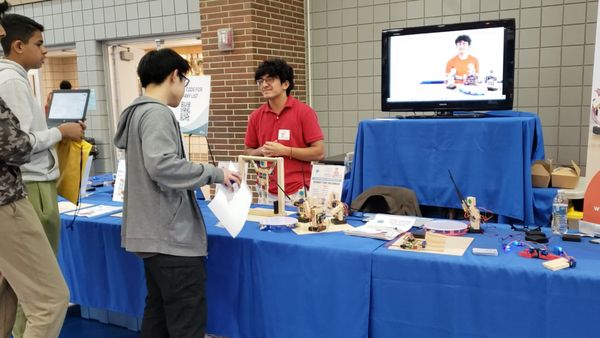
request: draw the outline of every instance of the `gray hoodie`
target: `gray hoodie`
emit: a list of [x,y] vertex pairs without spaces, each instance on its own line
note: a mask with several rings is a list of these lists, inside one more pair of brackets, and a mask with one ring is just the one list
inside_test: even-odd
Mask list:
[[206,234],[204,222],[194,194],[193,190],[203,185],[223,182],[223,171],[209,164],[197,164],[186,160],[178,122],[169,107],[152,98],[141,95],[121,114],[114,140],[115,146],[126,151],[126,173],[122,236],[122,246],[128,251],[139,253],[159,253],[180,256],[205,256],[207,252]]
[[27,77],[27,73],[22,66],[8,59],[1,59],[0,64],[0,95],[19,121],[21,129],[29,134],[31,144],[33,148],[30,162],[21,166],[23,180],[27,182],[34,181],[51,181],[59,178],[58,158],[54,145],[62,139],[60,131],[56,128],[48,129],[44,113],[39,103],[34,96]]

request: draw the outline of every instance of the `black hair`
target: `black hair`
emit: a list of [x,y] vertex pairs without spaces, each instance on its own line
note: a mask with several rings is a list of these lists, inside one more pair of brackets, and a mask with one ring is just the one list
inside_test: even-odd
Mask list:
[[1,3],[0,4],[0,20],[3,17],[5,12],[7,12],[10,6],[10,5],[6,0]]
[[179,76],[182,77],[191,70],[189,62],[172,49],[164,48],[163,49],[150,51],[143,56],[138,65],[137,71],[141,84],[144,88],[151,83],[159,85],[164,82],[167,77],[175,70],[178,70]]
[[471,40],[469,36],[467,35],[460,35],[456,38],[455,43],[456,44],[458,44],[458,42],[463,41],[467,42],[470,46],[471,44]]
[[16,14],[7,14],[2,17],[1,24],[6,32],[6,36],[0,41],[6,57],[10,55],[12,42],[19,40],[26,44],[36,31],[43,32],[45,27],[32,19],[22,15]]
[[282,84],[287,80],[289,84],[285,94],[289,96],[291,91],[294,87],[294,75],[293,68],[287,64],[285,60],[277,58],[263,61],[258,67],[255,73],[255,80],[257,81],[266,75],[271,77],[275,77],[279,79]]
[[59,85],[59,88],[63,90],[67,89],[71,89],[72,88],[72,84],[67,80],[62,80]]

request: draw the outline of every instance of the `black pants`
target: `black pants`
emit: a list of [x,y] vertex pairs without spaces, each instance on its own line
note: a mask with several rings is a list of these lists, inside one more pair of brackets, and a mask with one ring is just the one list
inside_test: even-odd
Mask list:
[[204,338],[207,319],[207,310],[205,292],[205,257],[183,257],[158,254],[149,258],[144,259],[146,282],[148,291],[142,324],[140,338]]

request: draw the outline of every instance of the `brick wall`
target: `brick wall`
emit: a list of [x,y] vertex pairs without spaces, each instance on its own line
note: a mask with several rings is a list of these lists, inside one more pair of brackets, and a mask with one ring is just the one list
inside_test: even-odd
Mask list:
[[[233,159],[244,151],[244,137],[249,114],[264,102],[254,81],[254,71],[261,61],[274,57],[284,58],[295,70],[295,88],[291,93],[301,100],[306,102],[306,88],[304,0],[201,0],[200,5],[200,12],[204,67],[204,74],[212,76],[212,87],[208,134],[209,143],[217,160]],[[234,49],[230,51],[219,51],[217,47],[217,30],[221,28],[232,28],[234,33]]]

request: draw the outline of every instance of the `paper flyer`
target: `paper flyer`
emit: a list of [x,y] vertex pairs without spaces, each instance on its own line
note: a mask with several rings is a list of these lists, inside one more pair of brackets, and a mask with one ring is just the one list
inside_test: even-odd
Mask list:
[[345,170],[345,166],[329,165],[315,164],[312,168],[311,182],[308,194],[314,204],[324,206],[328,199],[330,193],[335,193],[335,199],[340,200],[342,192]]

